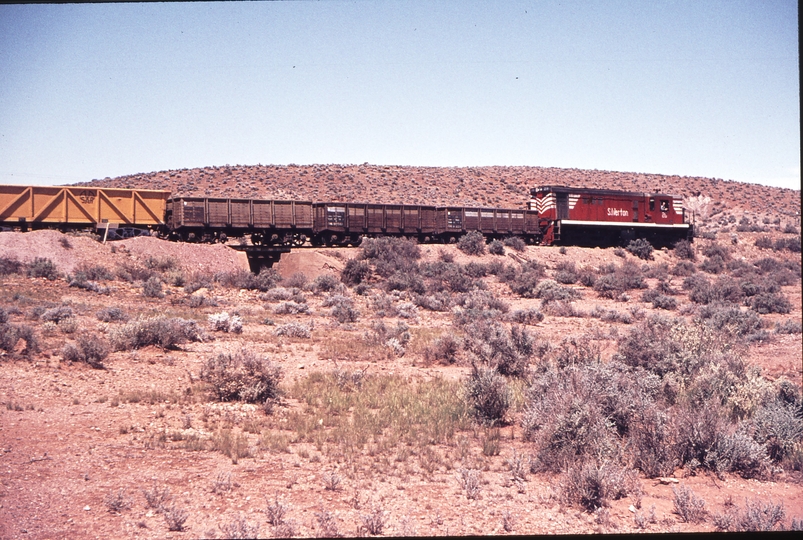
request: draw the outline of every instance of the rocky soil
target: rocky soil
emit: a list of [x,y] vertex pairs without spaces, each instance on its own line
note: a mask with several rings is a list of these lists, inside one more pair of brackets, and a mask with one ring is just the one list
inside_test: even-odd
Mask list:
[[[803,521],[803,448],[799,437],[786,459],[773,461],[759,475],[736,468],[717,472],[683,458],[667,473],[647,475],[634,461],[629,434],[616,434],[624,453],[606,455],[629,474],[624,493],[606,495],[596,511],[569,497],[571,463],[556,471],[526,465],[543,449],[524,435],[529,376],[509,377],[511,408],[496,425],[485,424],[462,407],[473,356],[461,345],[452,364],[431,355],[435,342],[450,334],[460,343],[472,338],[457,320],[468,296],[496,299],[507,306],[495,319],[505,328],[522,327],[510,319],[515,310],[534,310],[544,315],[523,325],[535,344],[527,363],[534,374],[555,362],[566,338],[585,340],[599,353],[601,367],[615,362],[624,340],[656,314],[694,325],[720,304],[702,305],[683,284],[685,277],[668,272],[684,261],[673,251],[661,250],[645,261],[624,250],[550,247],[505,248],[502,255],[469,256],[454,246],[421,246],[420,266],[450,260],[461,268],[542,266],[541,283],[569,267],[601,277],[609,268],[636,268],[647,287],[606,296],[579,281],[562,285],[572,298],[558,304],[515,292],[499,273],[469,279],[474,293],[446,292],[456,306],[437,312],[419,305],[416,293],[391,286],[374,260],[362,286],[336,284],[350,259],[361,257],[362,248],[296,249],[276,266],[280,283],[247,281],[243,257],[225,245],[189,245],[141,237],[103,245],[91,237],[43,231],[0,234],[0,330],[29,328],[38,347],[30,351],[24,333],[0,350],[0,538],[105,537],[175,538],[257,536],[460,535],[674,532],[709,532],[725,526],[729,515],[734,530],[748,505],[784,508],[774,528],[791,529]],[[442,201],[519,206],[532,183],[572,183],[644,190],[659,182],[662,190],[715,197],[701,229],[708,237],[695,239],[692,269],[725,295],[728,282],[778,280],[777,294],[789,303],[788,312],[753,313],[759,323],[747,336],[725,327],[716,336],[727,341],[725,351],[748,362],[741,379],[731,381],[745,413],[728,398],[725,433],[730,437],[788,380],[800,399],[803,348],[799,241],[799,193],[712,180],[596,172],[528,168],[434,169],[358,166],[236,167],[154,173],[95,183],[173,189],[187,183],[186,192],[315,199],[382,196],[389,202]],[[269,405],[222,400],[203,373],[210,359],[244,349],[281,367],[280,397]],[[89,337],[112,346],[136,322],[161,318],[196,322],[194,338],[164,347],[154,344],[113,349],[96,370],[69,351]],[[678,513],[676,493],[683,487],[705,503],[698,520]],[[56,265],[54,279],[26,275],[27,264],[46,257]],[[664,310],[643,298],[644,291],[665,291],[669,286],[676,305]],[[712,274],[707,254],[727,250],[726,268]],[[209,322],[224,311],[235,324],[228,333]],[[740,298],[737,309],[750,316],[750,298]],[[129,321],[108,319],[109,308],[117,308]],[[796,240],[799,251],[771,247]],[[711,370],[730,365],[727,358],[716,357]],[[394,421],[378,429],[373,423],[387,416]],[[441,420],[454,431],[433,432]],[[338,302],[355,312],[336,315]],[[147,296],[149,278],[161,284]],[[298,178],[313,176],[319,183],[297,183]],[[385,339],[400,327],[397,344]],[[378,321],[389,334],[378,340]],[[75,277],[89,271],[91,285]],[[763,199],[762,215],[750,203]],[[292,302],[309,309],[292,314]],[[420,187],[409,201],[404,192]]]

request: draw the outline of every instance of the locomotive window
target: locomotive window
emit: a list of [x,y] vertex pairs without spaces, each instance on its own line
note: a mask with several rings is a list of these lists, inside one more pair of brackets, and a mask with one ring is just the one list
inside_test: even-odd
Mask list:
[[668,202],[667,200],[661,200],[661,202],[660,206],[661,212],[667,212],[669,211],[669,207]]
[[655,200],[652,198],[650,198],[649,203],[649,209],[650,211],[654,211],[655,209]]

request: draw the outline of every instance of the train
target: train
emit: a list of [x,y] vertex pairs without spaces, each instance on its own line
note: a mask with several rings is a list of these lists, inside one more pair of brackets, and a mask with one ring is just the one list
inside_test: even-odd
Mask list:
[[249,238],[253,246],[357,246],[365,238],[388,236],[411,238],[423,243],[455,243],[465,234],[478,230],[488,241],[515,236],[532,245],[583,245],[600,246],[624,244],[636,238],[645,238],[656,246],[670,246],[680,240],[693,238],[693,216],[686,213],[680,196],[675,195],[555,186],[532,187],[526,208],[515,209],[473,206],[447,206],[174,196],[170,191],[69,186],[0,186],[0,226],[5,230],[52,228],[67,230],[93,228],[107,240],[147,234],[184,242],[226,242],[231,238]]

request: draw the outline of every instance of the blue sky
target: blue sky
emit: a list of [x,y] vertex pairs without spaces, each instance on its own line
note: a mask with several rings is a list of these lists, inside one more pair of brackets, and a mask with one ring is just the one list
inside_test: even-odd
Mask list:
[[159,170],[224,165],[343,163],[438,166],[525,165],[703,176],[800,189],[800,105],[797,3],[793,1],[625,0],[579,1],[354,1],[56,5],[0,5],[0,183],[59,184]]

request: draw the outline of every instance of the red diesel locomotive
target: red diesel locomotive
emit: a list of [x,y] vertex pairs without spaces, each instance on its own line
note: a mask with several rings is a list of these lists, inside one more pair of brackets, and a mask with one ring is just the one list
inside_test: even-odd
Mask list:
[[530,209],[537,211],[542,245],[563,244],[592,246],[622,244],[636,238],[645,238],[655,246],[670,245],[682,239],[691,239],[694,227],[687,218],[681,196],[668,194],[629,192],[600,189],[573,188],[561,186],[542,186],[531,189]]

